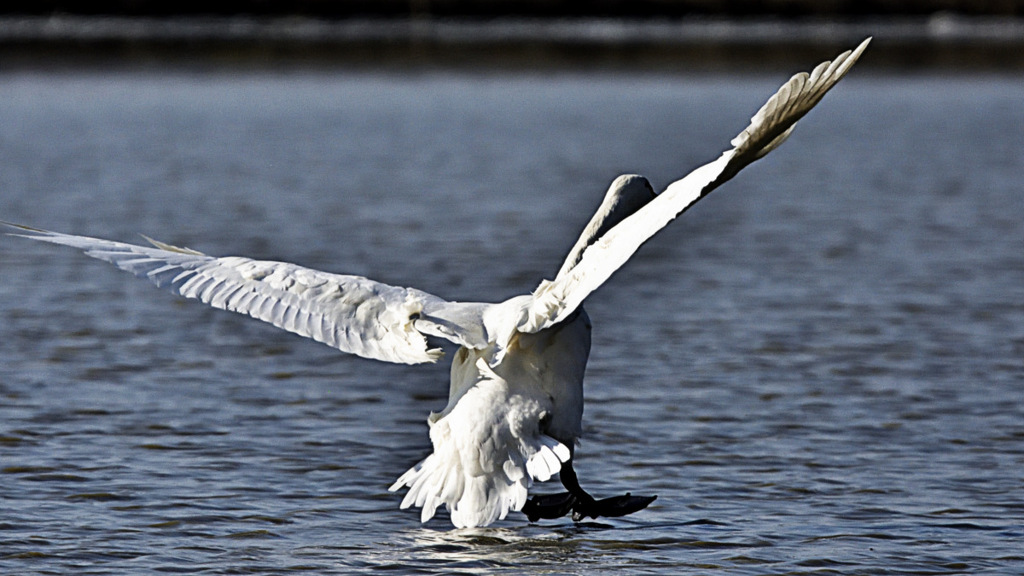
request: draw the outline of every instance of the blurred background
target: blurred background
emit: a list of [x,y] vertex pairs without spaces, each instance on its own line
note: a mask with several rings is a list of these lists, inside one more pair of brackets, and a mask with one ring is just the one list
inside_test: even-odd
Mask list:
[[[763,65],[808,47],[839,46],[871,34],[878,40],[873,50],[876,63],[913,68],[932,65],[1013,69],[1022,65],[1024,0],[607,0],[590,2],[578,0],[342,0],[167,1],[155,0],[59,1],[11,0],[0,11],[0,62],[11,66],[19,62],[38,63],[40,57],[97,61],[104,58],[141,63],[155,57],[203,55],[207,62],[220,58],[234,64],[285,60],[369,62],[415,59],[419,63],[517,65],[597,64],[652,68],[681,65],[714,69],[723,65]],[[763,59],[771,49],[774,58]]]

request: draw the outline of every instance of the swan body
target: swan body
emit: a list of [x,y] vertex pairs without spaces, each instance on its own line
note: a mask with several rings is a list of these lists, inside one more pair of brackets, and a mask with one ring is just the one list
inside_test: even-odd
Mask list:
[[[871,40],[791,79],[754,115],[749,126],[731,141],[732,148],[656,195],[645,177],[627,174],[613,181],[603,201],[553,280],[544,280],[534,292],[497,303],[454,303],[419,290],[390,286],[361,277],[321,272],[292,264],[235,257],[218,258],[148,239],[151,247],[41,230],[12,224],[16,235],[77,248],[178,294],[226,310],[243,313],[346,352],[377,360],[412,364],[438,361],[441,349],[428,348],[427,336],[446,339],[459,345],[452,362],[448,406],[428,417],[433,452],[401,476],[389,489],[409,488],[400,507],[420,507],[422,522],[431,518],[442,504],[449,510],[452,523],[459,527],[486,526],[514,511],[525,511],[531,519],[557,517],[572,511],[575,517],[627,514],[645,507],[654,499],[627,496],[596,501],[580,489],[570,462],[581,433],[584,373],[590,350],[590,323],[582,302],[633,255],[657,231],[746,166],[779,146],[791,133],[796,124],[852,66]],[[527,497],[533,481],[546,481],[558,473],[569,491],[561,498]]]

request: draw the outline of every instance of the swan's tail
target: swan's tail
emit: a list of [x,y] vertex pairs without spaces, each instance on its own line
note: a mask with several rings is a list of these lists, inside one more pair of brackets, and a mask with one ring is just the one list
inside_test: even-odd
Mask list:
[[400,508],[421,507],[421,520],[425,522],[434,516],[437,508],[444,503],[450,514],[452,523],[457,527],[485,526],[506,517],[509,511],[521,510],[534,480],[545,481],[560,471],[562,463],[570,460],[571,452],[565,445],[539,431],[541,412],[535,404],[519,396],[509,396],[507,388],[500,379],[481,382],[466,393],[446,415],[432,415],[430,435],[435,450],[432,454],[402,475],[389,489],[394,492],[404,487],[409,488]]
[[[483,467],[478,465],[489,458],[475,450],[463,454],[456,442],[450,442],[440,447],[435,446],[435,452],[402,475],[389,489],[395,491],[407,486],[409,490],[401,504],[401,508],[421,507],[421,521],[425,522],[434,516],[438,507],[444,504],[449,512],[452,523],[457,527],[469,527],[486,526],[507,516],[508,512],[521,510],[526,501],[533,480],[546,481],[559,471],[562,463],[570,458],[569,449],[549,437],[541,436],[542,443],[535,447],[532,457],[525,458],[517,451],[508,453],[502,461],[494,460],[493,466]],[[476,462],[467,466],[467,460]]]

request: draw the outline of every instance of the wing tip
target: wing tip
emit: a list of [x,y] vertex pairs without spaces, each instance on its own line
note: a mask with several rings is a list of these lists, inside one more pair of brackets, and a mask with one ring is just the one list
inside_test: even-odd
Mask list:
[[[801,72],[795,74],[779,88],[753,116],[748,126],[729,142],[738,155],[753,154],[754,160],[762,157],[779,146],[786,139],[798,120],[818,103],[848,72],[867,48],[874,37],[868,36],[855,48],[841,53],[832,60],[822,61],[811,73]],[[780,127],[780,132],[762,146],[756,146],[754,135],[772,125]],[[787,117],[790,125],[786,126],[779,120]]]
[[873,36],[868,36],[855,48],[847,51],[841,54],[833,61],[837,63],[838,72],[836,81],[842,78],[846,73],[859,59],[873,39]]
[[873,36],[867,36],[853,51],[853,58],[855,59],[859,57],[864,51],[873,39]]
[[6,221],[4,220],[0,220],[0,225],[6,226],[21,231],[19,232],[8,232],[5,234],[12,236],[30,238],[35,238],[60,235],[58,233],[43,229]]

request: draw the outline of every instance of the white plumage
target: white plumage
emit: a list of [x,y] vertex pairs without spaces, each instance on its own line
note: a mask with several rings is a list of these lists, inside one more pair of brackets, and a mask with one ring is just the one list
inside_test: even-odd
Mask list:
[[604,200],[553,280],[544,280],[534,292],[496,304],[451,302],[419,290],[389,286],[361,277],[321,272],[292,264],[235,257],[218,258],[151,240],[152,248],[13,225],[24,237],[74,247],[185,297],[196,299],[218,308],[243,313],[347,352],[379,360],[412,364],[439,360],[441,350],[428,348],[426,336],[445,338],[460,346],[452,362],[449,401],[444,410],[428,417],[434,452],[399,478],[390,489],[409,488],[400,507],[420,507],[423,522],[432,517],[439,506],[447,506],[454,526],[485,526],[525,507],[532,482],[548,480],[561,471],[576,517],[594,513],[590,496],[573,490],[575,475],[570,466],[575,444],[580,436],[583,405],[582,383],[590,347],[590,322],[581,305],[657,231],[747,165],[779,146],[791,133],[796,124],[850,68],[869,43],[867,39],[856,48],[791,79],[754,115],[749,126],[731,141],[733,148],[655,195],[646,179],[635,175],[620,176],[611,185]]

